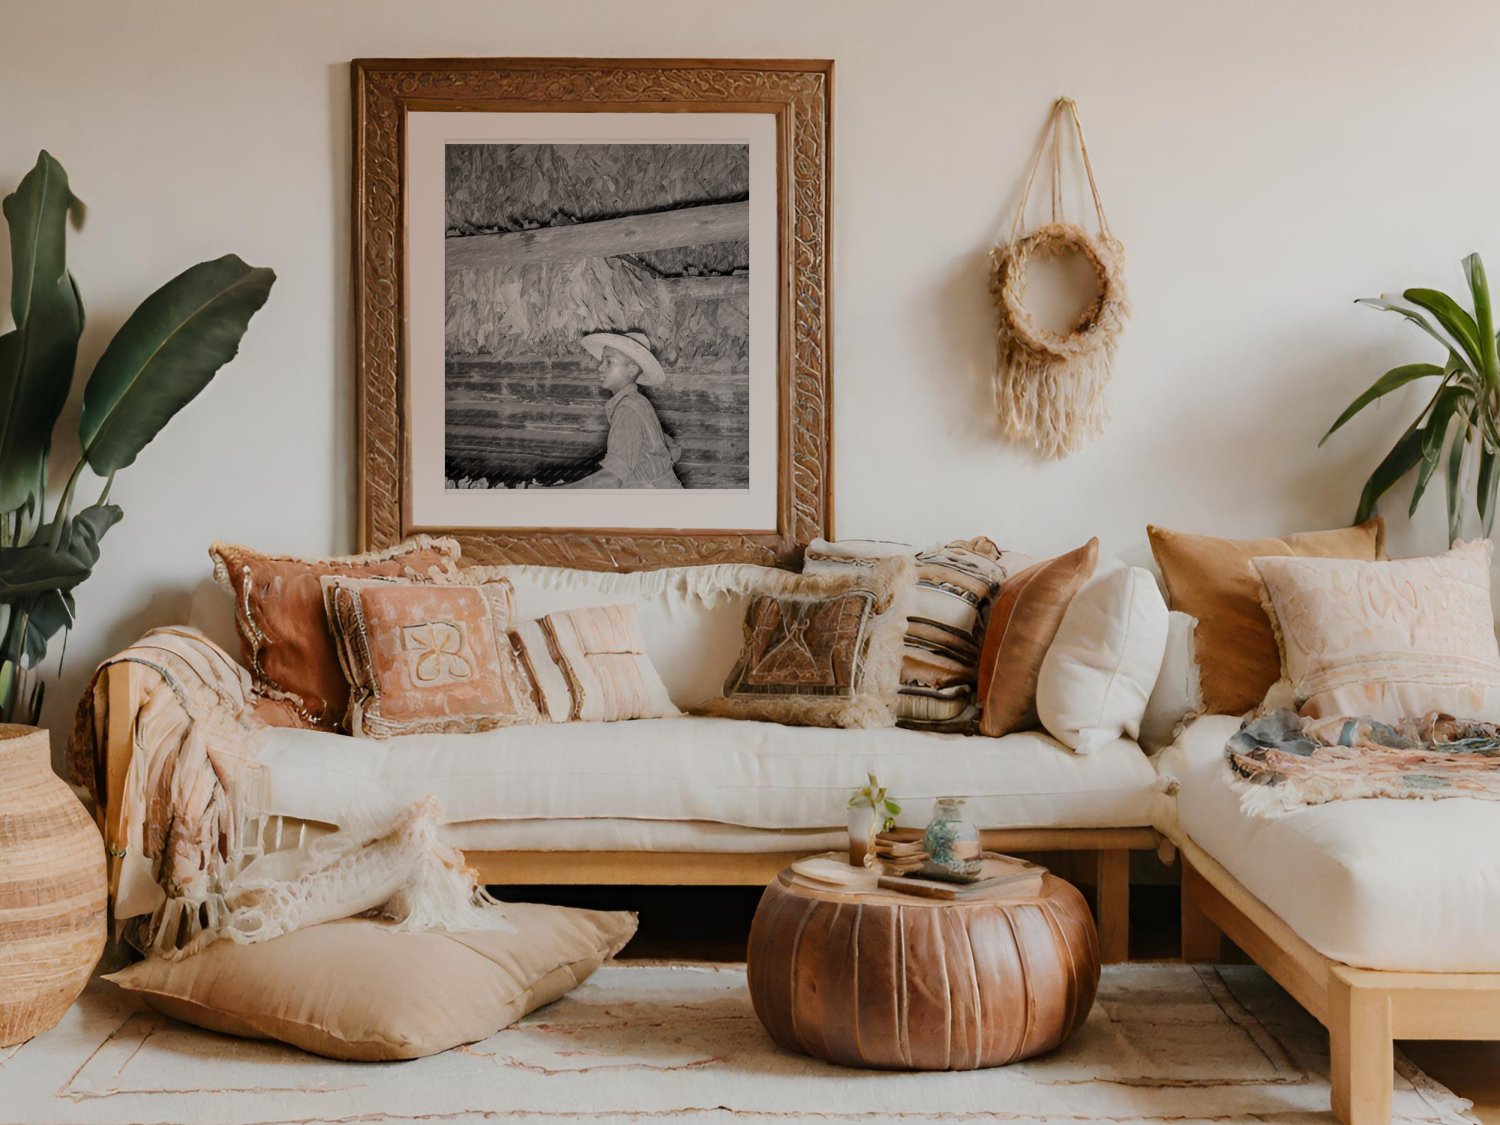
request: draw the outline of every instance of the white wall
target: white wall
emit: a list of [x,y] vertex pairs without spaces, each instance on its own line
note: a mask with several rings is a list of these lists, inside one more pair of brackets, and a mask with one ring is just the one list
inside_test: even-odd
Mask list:
[[[1107,551],[1141,555],[1146,521],[1236,535],[1333,525],[1351,516],[1360,485],[1417,399],[1356,424],[1320,452],[1315,441],[1343,404],[1386,367],[1430,356],[1415,332],[1351,299],[1412,285],[1461,287],[1460,256],[1478,248],[1500,273],[1499,5],[1452,2],[1260,0],[1256,3],[936,0],[551,0],[547,2],[0,0],[0,191],[10,191],[44,145],[63,162],[91,213],[69,251],[90,311],[86,364],[144,293],[190,263],[231,250],[280,275],[238,358],[114,487],[127,519],[108,536],[100,570],[79,592],[80,621],[45,715],[60,739],[89,666],[154,624],[183,619],[213,537],[319,555],[351,548],[354,534],[349,262],[349,59],[362,56],[488,55],[830,57],[836,59],[834,293],[837,529],[840,534],[929,540],[980,533],[1036,554],[1062,550],[1098,533]],[[999,441],[988,409],[993,326],[985,286],[987,244],[1009,209],[1051,98],[1065,92],[1079,100],[1113,225],[1125,243],[1135,316],[1121,344],[1106,436],[1066,462],[1038,467]],[[1438,491],[1418,530],[1394,520],[1396,553],[1442,547]]]

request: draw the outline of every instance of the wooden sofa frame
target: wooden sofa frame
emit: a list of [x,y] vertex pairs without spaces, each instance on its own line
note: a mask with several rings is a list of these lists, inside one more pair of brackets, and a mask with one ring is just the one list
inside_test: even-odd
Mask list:
[[1222,958],[1222,938],[1227,936],[1327,1028],[1330,1036],[1332,1111],[1344,1125],[1388,1125],[1391,1113],[1394,1039],[1500,1039],[1500,974],[1377,971],[1355,968],[1320,954],[1191,839],[1178,842],[1182,865],[1182,958],[1191,962],[1219,962]]
[[[761,853],[606,851],[469,851],[464,856],[486,885],[514,886],[599,884],[614,885],[767,885],[786,865],[811,853],[804,850]],[[1128,960],[1130,850],[1155,850],[1161,839],[1152,827],[1082,829],[1060,828],[1022,828],[982,831],[982,847],[1000,852],[1095,852],[1094,876],[1101,959],[1106,964]],[[105,736],[106,784],[98,819],[109,851],[111,903],[118,884],[119,803],[134,747],[135,719],[141,697],[142,677],[153,674],[139,663],[119,662],[105,669],[109,711]]]

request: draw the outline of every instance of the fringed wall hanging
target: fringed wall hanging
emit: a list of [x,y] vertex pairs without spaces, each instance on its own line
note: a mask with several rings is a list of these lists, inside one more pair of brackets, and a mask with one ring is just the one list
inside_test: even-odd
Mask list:
[[[1006,436],[1032,448],[1044,459],[1059,459],[1072,453],[1101,432],[1107,416],[1103,393],[1111,375],[1118,337],[1129,314],[1123,274],[1123,247],[1109,229],[1075,103],[1068,97],[1055,101],[1005,242],[998,237],[992,253],[991,288],[998,314],[995,400]],[[1029,265],[1068,253],[1080,253],[1093,269],[1096,281],[1094,298],[1068,331],[1059,333],[1041,325],[1023,303]],[[1096,212],[1098,231],[1095,235],[1063,218],[1061,143],[1065,116],[1071,122]],[[1051,221],[1021,238],[1026,206],[1043,157],[1050,143],[1052,158]]]

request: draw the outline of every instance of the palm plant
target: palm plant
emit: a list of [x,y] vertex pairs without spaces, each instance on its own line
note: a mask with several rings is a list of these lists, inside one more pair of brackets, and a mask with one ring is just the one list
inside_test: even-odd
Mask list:
[[[124,515],[108,498],[116,472],[130,465],[173,415],[197,395],[235,354],[252,315],[265,303],[276,275],[268,268],[251,268],[233,254],[193,266],[148,296],[119,329],[98,359],[85,385],[77,437],[80,452],[49,518],[46,512],[48,461],[55,429],[71,390],[85,315],[79,290],[65,263],[67,217],[82,214],[62,166],[45,151],[2,206],[11,242],[13,330],[0,336],[0,721],[35,723],[42,705],[43,683],[28,684],[29,672],[44,660],[50,640],[74,622],[74,589],[89,576],[100,557],[100,540]],[[73,512],[75,494],[85,467],[105,481],[97,501]]]
[[1496,496],[1500,481],[1500,362],[1490,296],[1480,255],[1472,252],[1462,263],[1473,305],[1472,314],[1447,294],[1431,289],[1413,288],[1356,303],[1400,314],[1438,342],[1447,353],[1447,362],[1406,364],[1389,370],[1350,404],[1320,441],[1320,445],[1365,407],[1409,383],[1432,377],[1440,380],[1432,396],[1371,475],[1362,491],[1354,522],[1362,522],[1374,514],[1379,498],[1414,468],[1417,474],[1408,513],[1414,513],[1440,463],[1445,466],[1449,542],[1458,539],[1467,494],[1471,485],[1484,534],[1490,535],[1496,512]]

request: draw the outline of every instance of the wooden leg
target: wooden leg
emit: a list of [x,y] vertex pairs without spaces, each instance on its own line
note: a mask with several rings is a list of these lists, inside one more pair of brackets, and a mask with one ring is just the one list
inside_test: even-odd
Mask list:
[[1182,863],[1180,927],[1181,941],[1181,959],[1188,963],[1219,963],[1222,958],[1222,931],[1201,911],[1195,892],[1201,878],[1183,858]]
[[1130,892],[1129,881],[1129,851],[1124,849],[1101,850],[1097,853],[1096,886],[1098,922],[1101,962],[1108,964],[1128,961],[1129,911]]
[[1354,986],[1337,968],[1330,975],[1328,1023],[1330,1038],[1332,1100],[1332,1112],[1345,1125],[1389,1125],[1392,1098],[1393,1048],[1390,1000],[1382,992]]

